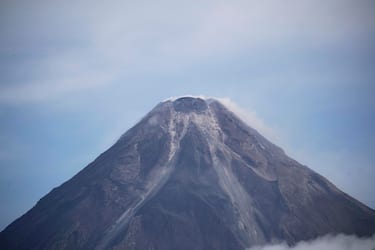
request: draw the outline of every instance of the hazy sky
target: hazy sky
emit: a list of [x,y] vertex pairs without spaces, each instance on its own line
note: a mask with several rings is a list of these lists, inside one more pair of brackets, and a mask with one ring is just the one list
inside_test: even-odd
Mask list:
[[71,177],[109,147],[113,142],[159,102],[168,97],[188,94],[227,97],[240,106],[257,125],[265,130],[269,139],[284,148],[289,155],[322,174],[346,192],[375,209],[375,132],[375,2],[362,0],[210,1],[37,1],[1,0],[0,5],[0,229],[28,210],[45,194]]

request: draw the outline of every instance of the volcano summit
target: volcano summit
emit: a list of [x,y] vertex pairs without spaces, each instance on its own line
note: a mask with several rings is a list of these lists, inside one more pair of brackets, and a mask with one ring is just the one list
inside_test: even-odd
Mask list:
[[375,233],[375,211],[345,194],[323,177],[287,156],[282,149],[274,145],[242,121],[233,113],[217,100],[187,97],[161,102],[137,124],[123,135],[115,144],[71,179],[53,190],[39,201],[34,207],[0,233],[0,249],[188,249],[243,249],[256,245],[284,241],[292,245],[299,241],[311,239],[330,233],[341,233],[367,236]]

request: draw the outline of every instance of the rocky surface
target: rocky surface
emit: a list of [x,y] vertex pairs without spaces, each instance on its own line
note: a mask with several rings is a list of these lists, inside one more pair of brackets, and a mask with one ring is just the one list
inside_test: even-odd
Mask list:
[[343,233],[363,236],[375,233],[375,212],[339,190],[323,177],[285,155],[283,150],[271,143],[216,100],[186,97],[160,103],[136,125],[122,136],[115,144],[75,176],[45,196],[30,210],[0,233],[0,249],[199,249],[242,249],[255,245],[284,240],[290,244],[329,233]]

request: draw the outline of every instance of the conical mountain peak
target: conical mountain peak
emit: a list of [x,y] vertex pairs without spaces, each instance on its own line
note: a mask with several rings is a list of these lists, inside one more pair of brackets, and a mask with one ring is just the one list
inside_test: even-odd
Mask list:
[[182,97],[161,102],[137,124],[123,135],[115,144],[71,179],[45,196],[29,211],[0,233],[0,249],[205,249],[240,249],[276,241],[285,241],[289,244],[331,233],[370,235],[375,232],[375,212],[342,192],[323,177],[288,157],[284,152],[242,121],[217,100],[197,97]]

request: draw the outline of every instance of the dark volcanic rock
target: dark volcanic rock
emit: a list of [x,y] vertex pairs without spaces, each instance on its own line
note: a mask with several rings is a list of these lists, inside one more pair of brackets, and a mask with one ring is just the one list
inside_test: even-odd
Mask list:
[[161,103],[136,125],[126,133],[109,149],[71,179],[42,198],[31,210],[8,226],[0,235],[0,249],[232,249],[242,249],[254,245],[284,240],[291,244],[301,240],[311,239],[329,233],[343,233],[363,236],[375,233],[375,212],[339,190],[323,177],[285,155],[282,149],[274,145],[242,121],[216,100],[187,97]]
[[201,112],[208,109],[208,105],[207,105],[206,101],[200,98],[187,97],[183,97],[178,99],[173,102],[173,106],[175,111],[180,112],[188,113],[193,112]]

